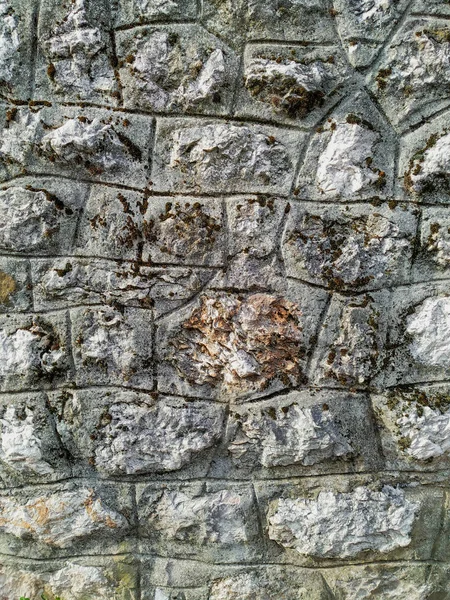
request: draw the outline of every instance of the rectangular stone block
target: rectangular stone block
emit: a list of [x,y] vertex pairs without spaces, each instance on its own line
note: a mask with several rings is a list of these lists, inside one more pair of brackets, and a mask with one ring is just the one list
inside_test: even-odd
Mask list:
[[1,48],[0,65],[0,92],[2,97],[27,101],[31,96],[31,89],[33,78],[33,39],[36,33],[35,26],[39,4],[37,0],[31,0],[24,2],[17,0],[6,0],[1,3],[0,10],[0,44]]
[[450,302],[448,295],[448,284],[444,282],[432,282],[425,284],[418,284],[408,288],[408,294],[403,287],[393,290],[388,342],[389,349],[386,372],[385,386],[393,387],[399,385],[447,380],[449,373],[449,367],[447,359],[449,339],[448,332],[448,314]]
[[319,334],[318,341],[312,360],[310,369],[312,381],[315,385],[322,385],[355,389],[365,389],[383,380],[387,353],[385,345],[386,335],[390,325],[388,318],[390,303],[389,291],[383,290],[356,296],[341,296],[336,294],[333,296]]
[[305,389],[275,396],[270,399],[233,406],[228,417],[226,437],[220,453],[214,460],[210,475],[216,477],[230,477],[239,478],[252,476],[265,479],[294,477],[318,474],[366,471],[377,468],[383,463],[377,449],[376,431],[373,426],[370,402],[365,395],[328,390]]
[[435,471],[448,468],[450,449],[450,386],[446,383],[441,384],[424,384],[406,388],[402,387],[389,389],[384,392],[372,396],[372,400],[387,469],[406,471]]
[[331,108],[342,97],[344,85],[349,76],[349,72],[344,55],[339,47],[309,45],[305,46],[278,44],[247,44],[244,55],[243,82],[239,89],[236,112],[239,117],[261,119],[310,127],[318,123]]
[[72,380],[73,375],[70,364],[69,355],[69,342],[67,338],[68,323],[66,312],[54,313],[17,315],[13,314],[0,315],[0,391],[19,391],[29,389],[39,389],[53,387]]
[[70,310],[72,326],[72,342],[77,386],[100,385],[116,385],[151,390],[153,385],[152,348],[152,315],[150,310],[124,307],[101,306],[75,309]]
[[264,527],[268,541],[268,556],[270,561],[308,566],[323,567],[355,562],[362,563],[407,560],[431,560],[434,544],[440,531],[443,494],[441,489],[410,483],[399,474],[391,476],[377,477],[370,475],[348,477],[328,476],[327,480],[315,478],[304,479],[299,482],[268,483],[256,483],[256,491]]
[[224,408],[216,404],[198,401],[189,401],[179,398],[158,396],[111,388],[96,387],[89,390],[75,390],[67,389],[50,393],[50,405],[55,416],[56,428],[64,448],[73,461],[75,474],[117,478],[122,476],[149,475],[153,478],[160,476],[172,478],[201,477],[206,476],[214,447],[222,438],[224,415]]
[[2,557],[0,568],[0,587],[5,597],[12,598],[26,597],[30,600],[40,600],[44,597],[67,598],[74,600],[81,600],[94,593],[97,600],[134,600],[137,589],[137,566],[130,556],[98,557],[78,557],[65,561],[40,561],[22,560],[10,557]]
[[282,249],[288,276],[338,290],[375,289],[408,282],[409,280],[417,227],[418,211],[405,204],[359,205],[346,206],[299,202],[292,203],[283,236]]
[[132,187],[145,188],[148,182],[149,160],[149,151],[152,135],[153,123],[151,118],[132,114],[125,115],[111,110],[88,107],[57,106],[45,101],[7,111],[3,118],[2,139],[0,149],[3,175],[0,171],[0,178],[7,179],[19,173],[46,173],[84,180],[102,181],[122,184]]
[[208,562],[224,563],[254,560],[261,557],[262,551],[254,502],[251,488],[248,484],[211,482],[199,483],[185,484],[138,484],[137,489],[137,499],[140,531],[142,535],[141,551],[145,552],[156,551],[160,555],[165,556],[194,558]]
[[158,372],[158,389],[165,393],[215,399],[221,401],[237,403],[267,395],[277,391],[297,387],[307,379],[306,366],[315,338],[319,321],[327,301],[327,293],[323,290],[292,282],[282,293],[239,293],[218,289],[206,290],[199,298],[172,314],[160,320],[156,337]]
[[306,134],[267,126],[234,122],[187,119],[162,119],[158,119],[152,179],[155,191],[166,192],[197,192],[206,193],[261,192],[287,195],[290,189],[298,156]]
[[230,113],[239,61],[236,55],[231,48],[196,24],[164,24],[123,30],[116,32],[115,38],[117,43],[118,69],[122,90],[124,108],[144,110],[151,112],[209,114],[225,115]]
[[14,180],[0,189],[0,209],[4,217],[4,221],[0,227],[0,249],[1,253],[30,254],[41,256],[71,252],[76,229],[81,212],[85,203],[89,187],[83,183],[50,177],[25,177]]
[[8,257],[0,257],[0,313],[7,312],[22,312],[31,310],[32,304],[30,269],[29,261]]
[[72,473],[71,466],[54,428],[55,424],[51,413],[48,408],[46,395],[41,392],[27,392],[22,394],[5,394],[0,396],[0,479],[3,487],[9,487],[37,483],[46,483],[70,477]]
[[35,97],[58,102],[89,102],[106,105],[117,106],[120,100],[120,86],[115,66],[116,61],[110,32],[111,22],[110,2],[106,0],[43,0],[40,7],[39,20]]
[[130,533],[134,523],[130,486],[123,484],[108,485],[74,480],[68,483],[51,485],[41,489],[34,487],[5,490],[0,494],[0,551],[5,554],[37,559],[68,557],[85,553],[91,555],[120,554],[129,551],[133,548],[133,541]]

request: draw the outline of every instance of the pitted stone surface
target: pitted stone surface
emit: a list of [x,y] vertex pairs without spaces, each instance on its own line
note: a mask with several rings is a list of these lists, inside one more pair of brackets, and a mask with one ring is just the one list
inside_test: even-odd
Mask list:
[[418,505],[406,499],[403,491],[386,485],[381,491],[373,491],[360,487],[347,494],[334,494],[328,491],[321,491],[316,500],[300,499],[296,500],[280,499],[269,510],[268,520],[269,526],[269,537],[286,547],[292,548],[302,554],[324,557],[353,557],[366,550],[388,552],[396,548],[409,545],[411,541],[410,535]]
[[444,0],[0,0],[0,600],[447,600],[450,596],[450,2]]

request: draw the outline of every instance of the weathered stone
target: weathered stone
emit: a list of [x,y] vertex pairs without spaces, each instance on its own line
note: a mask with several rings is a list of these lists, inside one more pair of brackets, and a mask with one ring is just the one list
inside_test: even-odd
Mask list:
[[57,175],[125,184],[132,187],[146,187],[148,180],[148,150],[151,142],[152,122],[150,118],[129,114],[125,119],[120,113],[105,109],[86,107],[81,111],[73,106],[60,107],[42,106],[46,103],[37,103],[37,106],[21,107],[6,115],[0,150],[0,156],[10,177],[16,173],[49,173]]
[[225,235],[226,237],[222,203],[216,199],[207,199],[162,197],[151,199],[148,203],[148,207],[144,215],[142,228],[143,246],[142,250],[143,260],[155,263],[170,263],[212,266],[221,266],[224,262]]
[[160,316],[176,308],[192,298],[214,277],[215,271],[206,269],[184,268],[180,267],[160,268],[142,266],[136,263],[120,263],[98,259],[94,262],[90,259],[66,258],[39,261],[34,260],[32,264],[32,272],[34,299],[36,309],[43,310],[62,308],[75,305],[116,304],[140,308],[152,307],[156,316]]
[[408,123],[415,123],[448,105],[448,88],[450,80],[450,69],[449,65],[450,47],[448,22],[444,20],[413,19],[406,22],[384,51],[374,73],[368,76],[371,88],[392,123],[399,129],[404,129]]
[[122,530],[129,526],[127,520],[123,515],[108,507],[93,489],[86,487],[79,487],[75,489],[57,489],[53,492],[38,494],[25,491],[21,496],[16,493],[5,496],[0,496],[0,532],[22,539],[32,539],[46,545],[57,548],[70,548],[76,541],[88,538],[103,531],[114,530]]
[[14,316],[10,315],[3,315],[0,319],[0,388],[4,391],[31,388],[35,389],[65,380],[70,376],[67,352],[66,325],[66,315],[62,313],[55,314]]
[[382,368],[384,356],[384,342],[387,324],[382,317],[388,298],[385,292],[376,292],[372,294],[354,297],[342,297],[334,295],[320,335],[317,350],[312,363],[313,383],[355,387],[367,387]]
[[63,444],[81,471],[92,466],[102,474],[108,476],[132,475],[144,473],[162,473],[175,471],[188,466],[221,439],[223,424],[223,408],[217,405],[200,402],[186,402],[181,399],[167,397],[157,400],[146,394],[107,388],[97,388],[93,390],[65,390],[51,394],[50,402],[56,418],[56,427]]
[[250,598],[254,600],[265,600],[269,598],[283,598],[283,600],[326,600],[328,596],[328,591],[319,573],[309,574],[304,572],[296,573],[273,565],[270,569],[256,569],[235,575],[226,577],[213,581],[209,596],[210,600],[246,600]]
[[259,40],[266,39],[324,42],[335,40],[333,21],[328,3],[323,0],[253,0],[246,1],[240,0],[206,0],[203,7],[202,19],[208,29],[220,37],[237,46],[241,46],[246,38]]
[[392,162],[389,158],[394,144],[392,134],[370,102],[363,94],[360,94],[335,110],[323,126],[319,127],[310,144],[306,158],[300,173],[296,193],[304,197],[320,200],[339,201],[388,197],[392,186]]
[[[286,299],[266,294],[255,294],[243,299],[234,294],[210,293],[203,295],[182,321],[160,338],[159,347],[165,351],[163,355],[167,368],[179,373],[184,380],[207,391],[216,388],[219,396],[236,398],[265,390],[273,379],[285,386],[294,385],[300,381],[302,376],[302,336],[301,313],[297,305]],[[160,383],[165,389],[167,379],[160,378]]]
[[195,0],[117,0],[115,8],[115,25],[121,27],[135,23],[140,24],[155,21],[164,20],[191,19],[196,16],[197,8]]
[[386,40],[407,6],[407,0],[335,0],[334,5],[339,33],[352,65],[358,67],[363,67],[368,65],[372,62],[383,43]]
[[203,112],[225,114],[229,111],[237,65],[237,60],[232,51],[218,39],[207,33],[197,25],[168,25],[122,31],[117,33],[119,65],[119,72],[123,89],[124,105],[128,108],[142,108],[159,112]]
[[237,464],[244,465],[248,459],[255,455],[256,461],[265,467],[287,466],[298,464],[308,466],[331,459],[351,456],[354,451],[351,445],[341,432],[334,416],[330,413],[328,405],[319,405],[304,407],[300,403],[302,396],[297,392],[293,392],[284,398],[281,407],[270,400],[258,405],[253,404],[234,409],[230,416],[231,423],[229,425],[235,432],[228,449]]
[[66,562],[48,563],[40,561],[28,562],[13,561],[4,557],[0,566],[0,598],[5,599],[25,597],[31,600],[41,600],[43,596],[50,599],[68,597],[74,600],[87,600],[94,597],[100,600],[133,600],[136,584],[136,570],[126,557],[115,557],[114,564],[109,564],[99,558],[94,560],[77,558]]
[[436,462],[447,464],[450,453],[450,398],[448,386],[444,384],[433,386],[421,386],[413,390],[393,389],[382,395],[374,396],[373,400],[376,414],[381,426],[380,431],[384,454],[393,468],[413,469],[436,469]]
[[46,406],[44,394],[38,393],[28,393],[13,396],[7,395],[0,405],[0,477],[4,484],[9,485],[26,482],[47,481],[62,479],[71,475],[71,469],[60,443],[55,433],[52,418]]
[[450,322],[450,300],[448,296],[448,287],[445,282],[415,285],[407,295],[402,287],[392,293],[392,306],[389,319],[390,323],[389,338],[389,354],[385,384],[389,386],[419,382],[430,382],[448,379],[448,358],[450,350],[447,332]]
[[296,146],[305,138],[303,134],[257,125],[249,126],[236,123],[216,122],[200,122],[192,120],[164,120],[159,121],[157,136],[153,175],[154,188],[158,191],[198,190],[216,192],[262,192],[284,194],[288,192],[292,181]]
[[348,77],[345,62],[338,48],[317,48],[279,45],[273,46],[257,44],[247,46],[244,58],[244,85],[238,98],[238,115],[291,122],[300,120],[306,124],[314,124],[340,98],[342,85]]
[[293,205],[289,214],[283,242],[283,254],[288,275],[314,283],[336,289],[376,289],[387,284],[407,282],[409,276],[417,225],[416,212],[405,205],[399,206],[392,204],[379,207],[355,206],[343,208],[324,205],[302,203]]
[[157,548],[159,554],[176,556],[187,555],[208,560],[214,559],[218,563],[227,562],[227,557],[232,556],[234,561],[255,557],[257,553],[258,528],[251,490],[247,485],[235,484],[229,487],[218,484],[206,483],[195,483],[182,486],[170,486],[163,490],[149,486],[137,485],[139,522],[144,539],[143,547]]
[[40,10],[39,44],[41,52],[37,74],[37,93],[39,97],[51,98],[67,101],[87,101],[96,103],[117,105],[120,96],[118,82],[113,68],[114,58],[108,27],[109,16],[108,3],[103,1],[81,0],[69,1],[45,0]]
[[153,378],[152,369],[152,319],[151,310],[107,306],[103,307],[71,309],[72,331],[72,339],[77,385],[115,384],[151,390]]
[[29,98],[32,79],[32,66],[33,40],[38,3],[33,0],[24,4],[18,0],[0,0],[0,94],[9,98],[25,100]]
[[293,548],[300,554],[326,558],[331,557],[345,558],[358,556],[362,552],[369,550],[386,553],[400,547],[408,546],[411,542],[411,531],[419,505],[407,499],[402,489],[386,485],[379,491],[373,491],[364,487],[358,487],[353,492],[336,494],[331,491],[320,491],[316,499],[280,499],[270,506],[268,515],[269,537],[287,548]]
[[70,250],[78,218],[85,199],[86,187],[78,184],[72,185],[52,179],[33,180],[26,178],[0,191],[0,210],[5,217],[0,226],[0,248],[3,252],[47,254]]
[[[413,600],[427,600],[433,598],[433,592],[438,593],[440,589],[439,583],[432,580],[429,575],[429,566],[417,564],[413,566],[402,564],[398,566],[384,565],[375,565],[351,567],[326,571],[325,578],[335,597],[344,600],[374,600],[378,598],[385,600],[398,600],[403,597]],[[436,598],[441,597],[437,594]]]
[[0,313],[5,312],[18,312],[30,310],[32,302],[31,295],[31,284],[29,274],[29,266],[28,261],[24,260],[7,257],[0,257]]

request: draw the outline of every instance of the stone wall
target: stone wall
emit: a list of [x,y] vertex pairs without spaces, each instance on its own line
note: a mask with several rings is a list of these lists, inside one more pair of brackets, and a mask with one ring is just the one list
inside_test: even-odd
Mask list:
[[450,0],[307,0],[0,0],[0,600],[356,600],[449,600],[450,589]]

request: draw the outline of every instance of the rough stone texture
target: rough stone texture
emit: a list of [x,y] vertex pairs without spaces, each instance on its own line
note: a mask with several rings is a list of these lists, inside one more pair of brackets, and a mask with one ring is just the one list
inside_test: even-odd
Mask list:
[[437,0],[0,0],[0,600],[450,600],[450,1]]

